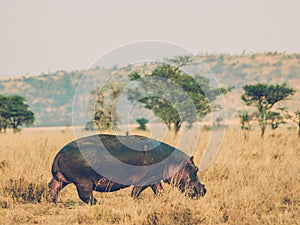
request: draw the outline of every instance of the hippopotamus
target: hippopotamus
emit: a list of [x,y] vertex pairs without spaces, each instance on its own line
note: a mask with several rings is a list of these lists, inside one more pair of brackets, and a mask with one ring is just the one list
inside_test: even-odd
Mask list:
[[205,186],[201,184],[197,175],[198,169],[194,162],[193,157],[190,157],[182,151],[163,142],[147,137],[135,135],[128,135],[124,136],[120,135],[98,134],[90,136],[83,137],[73,141],[64,146],[57,154],[54,159],[52,166],[52,179],[49,183],[49,192],[48,199],[53,202],[56,203],[59,192],[66,186],[72,183],[76,186],[79,197],[83,202],[90,204],[96,204],[97,201],[93,195],[93,191],[104,192],[113,192],[133,185],[131,196],[136,199],[148,186],[152,189],[156,196],[163,192],[162,182],[164,182],[178,188],[181,192],[185,192],[190,198],[197,198],[205,195],[206,191]]

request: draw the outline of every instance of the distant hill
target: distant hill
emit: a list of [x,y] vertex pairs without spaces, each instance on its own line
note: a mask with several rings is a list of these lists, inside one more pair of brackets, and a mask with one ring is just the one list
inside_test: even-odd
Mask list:
[[[242,88],[245,84],[264,83],[273,84],[285,82],[297,90],[297,93],[287,105],[292,111],[300,108],[300,54],[274,53],[245,54],[243,55],[229,55],[225,54],[217,55],[199,55],[194,59],[203,61],[210,67],[221,87],[235,86],[235,88],[232,92],[226,95],[226,109],[229,120],[237,119],[237,112],[242,109],[248,109],[239,98],[242,93]],[[99,68],[87,71],[58,71],[54,73],[44,74],[38,76],[0,79],[0,94],[8,95],[15,94],[21,95],[25,97],[31,109],[35,114],[36,118],[35,126],[63,126],[72,124],[72,109],[73,99],[77,85],[81,77],[85,74],[91,74],[95,73],[103,75],[103,82],[107,77],[108,71]],[[125,72],[129,74],[130,70]]]

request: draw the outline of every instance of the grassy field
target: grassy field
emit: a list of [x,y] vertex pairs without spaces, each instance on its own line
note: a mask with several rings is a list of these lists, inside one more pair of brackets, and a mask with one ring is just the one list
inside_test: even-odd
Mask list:
[[[297,136],[296,131],[289,131],[284,129],[273,132],[268,130],[265,138],[262,142],[258,131],[251,132],[249,140],[245,141],[240,130],[227,129],[225,138],[218,157],[208,169],[199,173],[200,181],[205,184],[207,189],[207,196],[198,200],[192,200],[186,197],[177,190],[164,184],[165,191],[163,196],[155,197],[150,189],[145,191],[137,201],[130,198],[131,187],[114,193],[94,193],[99,202],[96,206],[85,205],[79,199],[74,185],[67,186],[61,193],[57,205],[46,202],[45,197],[47,185],[51,177],[50,169],[54,156],[63,145],[74,139],[72,131],[67,129],[65,130],[25,130],[19,134],[0,134],[0,224],[138,224],[273,224],[300,224],[300,140]],[[209,131],[203,131],[195,155],[195,162],[198,166],[209,136]],[[167,142],[174,143],[170,138]]]

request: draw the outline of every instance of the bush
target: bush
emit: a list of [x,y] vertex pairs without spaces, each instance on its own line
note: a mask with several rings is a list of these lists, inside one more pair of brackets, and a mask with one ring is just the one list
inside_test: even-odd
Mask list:
[[138,129],[142,130],[146,130],[146,125],[149,121],[148,120],[144,118],[139,118],[141,119],[137,119],[136,121],[139,125]]
[[4,184],[3,190],[4,194],[11,198],[15,201],[21,203],[40,203],[44,195],[46,189],[46,185],[45,184],[30,182],[26,181],[24,178],[14,179],[12,179],[12,178],[8,180],[6,184]]

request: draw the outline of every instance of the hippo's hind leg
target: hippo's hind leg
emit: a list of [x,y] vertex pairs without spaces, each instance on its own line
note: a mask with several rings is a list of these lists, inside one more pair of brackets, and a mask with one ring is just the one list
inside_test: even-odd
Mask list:
[[47,196],[49,201],[56,203],[57,200],[58,194],[65,186],[69,184],[69,183],[61,181],[59,181],[54,178],[52,178],[52,179],[48,185],[49,189],[49,196]]
[[91,182],[84,182],[86,183],[75,184],[76,186],[79,197],[82,201],[88,204],[95,205],[97,202],[93,195],[93,183]]

